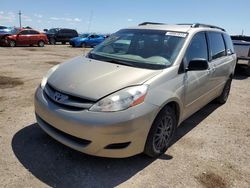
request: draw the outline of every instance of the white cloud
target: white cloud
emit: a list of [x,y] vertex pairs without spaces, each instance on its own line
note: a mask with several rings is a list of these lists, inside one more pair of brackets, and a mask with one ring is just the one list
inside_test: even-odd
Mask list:
[[49,19],[53,21],[59,21],[74,22],[80,22],[83,21],[79,18],[73,18],[59,17],[50,17]]
[[4,12],[2,11],[0,11],[0,14],[4,14]]
[[43,15],[35,13],[34,16],[38,18],[42,18],[43,16]]
[[126,20],[129,22],[132,22],[134,20],[130,18]]
[[74,21],[77,22],[81,22],[81,19],[77,18],[74,18]]
[[22,19],[27,22],[32,22],[32,21],[31,17],[24,15],[22,15]]
[[8,12],[7,14],[3,15],[4,13],[5,12],[1,11],[0,16],[0,20],[3,20],[5,22],[10,23],[15,21],[16,17],[16,15],[12,12]]
[[56,21],[61,19],[56,17],[51,17],[48,19],[53,20],[55,20]]

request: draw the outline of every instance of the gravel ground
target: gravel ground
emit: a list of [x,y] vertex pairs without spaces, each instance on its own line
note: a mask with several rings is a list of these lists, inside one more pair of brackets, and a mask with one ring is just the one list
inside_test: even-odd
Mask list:
[[0,48],[0,187],[112,187],[116,186],[121,187],[227,187],[250,187],[250,78],[241,74],[237,73],[233,81],[231,93],[228,102],[222,106],[211,103],[205,107],[181,124],[177,131],[177,136],[166,154],[155,160],[142,155],[121,159],[112,159],[89,156],[70,149],[54,140],[47,135],[37,126],[34,115],[33,96],[36,88],[49,68],[77,55],[83,54],[83,49],[78,48],[74,49],[65,45],[55,45],[42,48],[34,47]]

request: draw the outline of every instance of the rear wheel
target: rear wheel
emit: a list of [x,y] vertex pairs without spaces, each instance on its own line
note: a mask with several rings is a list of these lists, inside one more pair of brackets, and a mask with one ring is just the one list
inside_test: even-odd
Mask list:
[[216,101],[221,104],[225,104],[228,98],[230,92],[232,79],[231,77],[226,83],[221,94],[217,99]]
[[165,153],[169,146],[174,136],[177,124],[176,116],[175,112],[170,106],[166,106],[157,116],[149,132],[145,146],[144,151],[145,154],[151,157],[157,157]]
[[81,45],[82,48],[86,48],[86,43],[83,42]]
[[43,42],[42,40],[38,42],[38,46],[40,47],[44,47],[45,44],[44,41]]
[[10,40],[9,43],[10,48],[11,47],[15,47],[16,46],[16,42],[14,40]]

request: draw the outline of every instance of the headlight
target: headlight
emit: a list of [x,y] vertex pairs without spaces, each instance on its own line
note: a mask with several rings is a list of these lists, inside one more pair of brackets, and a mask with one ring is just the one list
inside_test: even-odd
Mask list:
[[147,85],[142,85],[138,86],[134,86],[123,89],[100,100],[100,101],[95,104],[89,109],[90,111],[103,112],[112,112],[124,110],[136,105],[137,105],[143,102],[147,92]]
[[43,78],[40,85],[41,85],[41,87],[43,90],[46,84],[48,79],[51,75],[59,66],[60,65],[57,65],[55,66],[50,69],[49,70],[45,76]]

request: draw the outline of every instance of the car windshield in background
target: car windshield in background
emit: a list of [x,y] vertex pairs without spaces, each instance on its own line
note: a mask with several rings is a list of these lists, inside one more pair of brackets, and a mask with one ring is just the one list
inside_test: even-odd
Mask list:
[[55,29],[51,29],[46,33],[50,34],[54,34],[59,30]]
[[90,35],[88,34],[82,34],[78,37],[85,38],[86,38]]
[[12,28],[9,32],[10,34],[15,35],[21,30],[15,28],[13,30]]
[[183,44],[187,34],[185,33],[156,30],[130,29],[124,29],[126,30],[121,30],[111,36],[98,46],[89,53],[89,58],[115,63],[138,67],[154,69],[162,69],[171,66],[175,60]]

